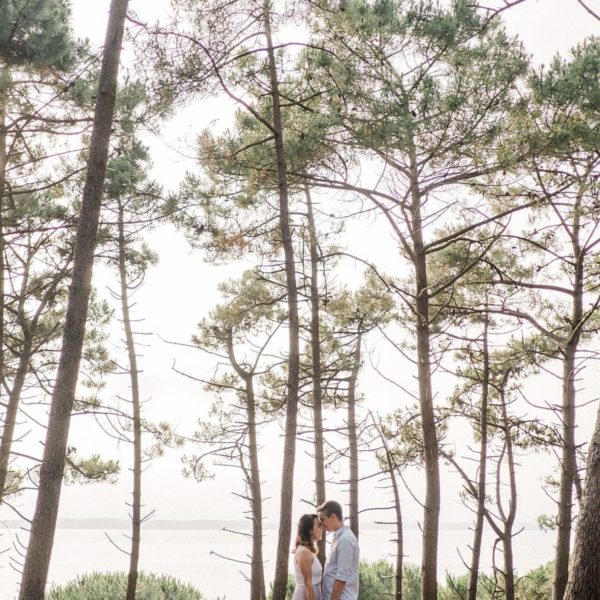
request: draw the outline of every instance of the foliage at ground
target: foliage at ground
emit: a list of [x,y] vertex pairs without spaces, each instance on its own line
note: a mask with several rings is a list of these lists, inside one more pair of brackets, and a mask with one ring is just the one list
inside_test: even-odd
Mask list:
[[[112,600],[125,597],[127,586],[127,575],[123,573],[93,573],[79,576],[73,581],[61,586],[53,587],[46,595],[47,600]],[[136,600],[206,600],[203,595],[189,584],[185,584],[170,576],[140,573],[137,586]]]

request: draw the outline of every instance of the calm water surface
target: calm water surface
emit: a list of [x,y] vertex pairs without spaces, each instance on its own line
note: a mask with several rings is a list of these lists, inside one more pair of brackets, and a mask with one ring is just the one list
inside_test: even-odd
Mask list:
[[[228,561],[222,556],[242,561],[248,560],[249,545],[245,537],[221,531],[209,530],[148,530],[143,533],[140,563],[143,570],[171,575],[198,588],[208,600],[224,597],[228,600],[240,600],[248,596],[248,588],[243,574],[249,571],[245,564]],[[49,578],[54,583],[63,583],[86,572],[127,570],[128,558],[113,546],[102,529],[58,529]],[[514,539],[515,561],[520,574],[553,558],[554,534],[541,532],[532,524]],[[440,533],[440,549],[439,560],[440,572],[462,573],[466,571],[460,553],[468,562],[471,532],[466,528],[443,529]],[[381,529],[363,529],[360,538],[361,556],[365,561],[392,557],[394,552],[391,533]],[[19,577],[9,565],[9,555],[16,556],[14,550],[0,555],[0,599],[5,600],[16,598]],[[405,531],[405,561],[418,564],[420,560],[421,542],[419,529]],[[269,581],[273,578],[276,531],[268,530],[265,537],[266,576]],[[126,547],[125,531],[112,530],[107,532],[111,538]],[[9,545],[11,534],[6,531],[1,539],[5,548]],[[482,563],[483,569],[489,569],[492,556],[486,555]],[[491,540],[487,539],[487,546],[491,546]]]

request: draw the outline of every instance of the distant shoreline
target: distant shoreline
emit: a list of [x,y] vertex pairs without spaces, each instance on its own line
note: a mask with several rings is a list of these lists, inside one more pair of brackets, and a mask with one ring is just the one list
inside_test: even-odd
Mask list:
[[[143,529],[150,530],[222,530],[224,529],[249,531],[249,521],[239,520],[234,521],[216,520],[176,520],[152,519],[143,524]],[[131,523],[128,519],[116,518],[91,518],[73,519],[66,518],[58,520],[57,529],[89,529],[112,530],[125,530],[130,528]],[[448,531],[465,530],[472,528],[472,523],[440,523],[440,529]],[[394,525],[377,523],[361,523],[361,529],[368,530],[393,530]],[[4,527],[9,529],[26,528],[26,522],[18,520],[6,520],[0,522]],[[407,530],[412,531],[420,529],[418,523],[405,523],[403,527]],[[267,530],[277,530],[277,523],[266,522],[263,527]],[[530,529],[540,529],[536,523],[524,523],[520,525]]]

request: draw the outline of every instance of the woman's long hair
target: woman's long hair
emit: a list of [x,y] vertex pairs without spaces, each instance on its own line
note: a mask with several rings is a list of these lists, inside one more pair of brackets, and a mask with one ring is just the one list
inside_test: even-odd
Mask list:
[[318,550],[312,537],[312,530],[316,521],[314,520],[319,518],[316,514],[303,514],[299,520],[295,545],[296,550],[300,546],[306,546],[312,553],[317,554]]

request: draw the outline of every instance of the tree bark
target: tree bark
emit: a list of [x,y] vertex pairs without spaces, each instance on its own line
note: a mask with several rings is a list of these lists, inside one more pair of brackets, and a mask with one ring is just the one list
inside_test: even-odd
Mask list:
[[54,538],[63,476],[71,413],[74,400],[84,338],[101,202],[116,93],[119,61],[128,0],[112,0],[104,48],[83,198],[76,236],[72,280],[70,287],[63,340],[56,381],[53,392],[38,493],[21,583],[19,600],[43,600]]
[[[318,242],[311,195],[309,187],[305,185],[305,192],[307,207],[311,268],[311,330],[312,375],[314,439],[314,455],[315,477],[316,505],[318,506],[326,501],[324,447],[321,381],[321,354],[320,331],[320,306],[318,272],[319,253],[318,248]],[[318,558],[323,567],[326,557],[326,544],[325,535],[318,543]]]
[[421,200],[415,179],[412,184],[412,208],[414,263],[416,283],[416,313],[417,369],[426,479],[426,489],[424,509],[421,575],[422,575],[422,600],[437,600],[437,562],[440,503],[439,452],[433,401],[431,378],[431,372],[428,275],[426,256],[424,249],[421,215]]
[[6,68],[0,68],[0,399],[5,389],[5,345],[4,341],[5,327],[5,249],[4,226],[4,198],[6,186],[6,178],[7,156],[6,144],[7,140],[6,117],[7,90],[8,82],[8,73]]
[[19,353],[19,359],[11,387],[5,380],[4,386],[8,393],[8,401],[5,414],[0,445],[0,504],[5,496],[10,459],[18,411],[22,392],[31,361],[36,330],[41,317],[56,289],[65,275],[67,267],[60,269],[48,286],[30,322],[28,322],[25,312],[25,304],[27,297],[27,290],[29,283],[29,262],[22,276],[18,314],[18,318],[23,337]]
[[135,600],[138,576],[138,569],[140,552],[141,530],[142,448],[141,412],[139,382],[136,349],[134,336],[131,325],[129,298],[129,288],[127,276],[125,252],[124,209],[119,199],[118,212],[118,256],[121,304],[126,344],[128,354],[133,424],[133,480],[131,524],[132,528],[130,554],[126,600]]
[[403,560],[404,556],[403,549],[403,530],[402,511],[400,499],[399,488],[395,472],[396,465],[392,459],[391,454],[386,443],[386,458],[394,499],[394,507],[396,518],[396,541],[395,584],[395,591],[394,596],[395,600],[402,600],[403,592]]
[[356,413],[356,390],[361,358],[362,335],[359,331],[356,342],[356,346],[353,359],[353,365],[349,383],[347,402],[348,406],[348,421],[347,426],[349,450],[349,515],[350,527],[358,540],[359,534],[359,496],[358,492],[359,478],[358,449]]
[[487,314],[484,321],[483,339],[483,360],[482,389],[480,413],[480,434],[479,473],[477,491],[477,506],[475,522],[471,564],[469,570],[470,574],[467,600],[476,600],[477,596],[479,569],[485,513],[487,465],[488,427],[487,421],[488,417],[489,379],[490,372],[489,361],[488,333],[489,321]]
[[571,324],[568,340],[563,349],[562,420],[562,443],[561,472],[557,524],[557,533],[555,549],[555,570],[552,593],[553,600],[563,600],[568,577],[572,524],[573,488],[577,473],[577,466],[575,432],[576,422],[576,393],[575,384],[577,351],[580,337],[579,326],[583,313],[583,299],[584,263],[585,255],[581,250],[579,239],[580,227],[581,193],[579,193],[575,203],[571,237],[575,262],[572,305]]
[[[504,511],[500,502],[500,477],[498,477],[497,488],[498,510],[504,521],[504,529],[502,537],[504,560],[504,574],[505,596],[506,600],[515,600],[513,547],[512,543],[513,535],[513,528],[516,515],[517,503],[516,471],[514,457],[514,452],[505,394],[505,387],[508,380],[509,372],[504,378],[500,392],[504,434],[505,440],[505,449],[508,465],[510,498],[508,512]],[[500,463],[498,469],[500,472]]]
[[289,340],[288,359],[288,373],[284,446],[281,485],[279,525],[276,560],[273,588],[273,600],[285,600],[287,584],[290,548],[294,473],[296,442],[299,376],[299,327],[298,298],[295,261],[290,222],[286,156],[285,152],[277,70],[271,31],[270,1],[264,0],[263,13],[267,46],[273,116],[273,131],[276,154],[277,178],[279,201],[279,226],[284,254],[288,307]]
[[246,388],[249,448],[251,481],[250,483],[253,527],[252,534],[251,594],[250,600],[266,600],[266,591],[264,573],[263,548],[263,527],[262,504],[262,495],[258,457],[258,448],[256,418],[256,406],[252,376],[250,376],[245,380]]
[[587,466],[583,497],[578,519],[573,554],[569,572],[569,576],[563,600],[597,600],[600,587],[600,562],[598,558],[600,554],[600,512],[597,508],[600,504],[600,410],[597,415],[595,428],[588,451]]
[[250,600],[266,600],[266,592],[264,572],[263,547],[262,549],[263,535],[262,492],[260,478],[256,416],[256,404],[253,381],[254,372],[244,369],[236,359],[233,341],[233,332],[231,328],[227,332],[227,351],[229,360],[235,371],[244,383],[246,402],[246,414],[248,429],[248,449],[250,464],[250,471],[249,476],[245,468],[247,483],[250,490],[250,499],[252,518],[252,540],[251,577],[250,581],[251,595]]

